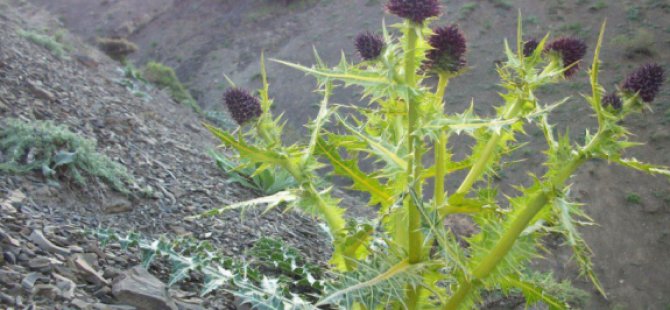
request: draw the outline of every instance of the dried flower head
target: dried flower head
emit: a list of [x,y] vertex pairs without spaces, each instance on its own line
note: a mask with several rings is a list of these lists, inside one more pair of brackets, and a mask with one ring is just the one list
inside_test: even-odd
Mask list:
[[524,41],[523,49],[523,53],[525,57],[529,57],[530,56],[534,53],[537,48],[539,44],[539,42],[538,40],[533,38],[525,42]]
[[423,23],[424,20],[431,17],[436,17],[440,15],[440,6],[438,0],[389,0],[386,7],[389,12],[402,18],[408,19],[416,23]]
[[235,121],[240,125],[242,125],[250,121],[259,117],[262,113],[261,105],[258,99],[250,94],[248,91],[238,88],[229,88],[224,94],[224,102]]
[[370,32],[365,32],[358,35],[355,39],[355,46],[361,57],[365,60],[372,60],[377,58],[382,52],[385,46],[383,38]]
[[463,33],[455,24],[449,26],[441,27],[434,30],[434,34],[429,37],[428,42],[432,49],[427,52],[426,59],[423,65],[426,70],[442,73],[454,73],[464,68],[466,64],[465,55],[467,48],[467,42]]
[[657,64],[646,64],[637,69],[626,78],[621,87],[624,91],[632,93],[638,93],[640,98],[645,102],[649,103],[652,102],[657,95],[665,79],[663,68]]
[[585,56],[587,49],[585,42],[579,39],[568,37],[563,37],[555,40],[550,43],[545,47],[545,51],[558,53],[562,59],[563,65],[566,68],[571,67],[564,72],[564,77],[569,78],[579,71],[579,61]]
[[611,107],[616,110],[620,110],[623,106],[623,102],[620,96],[613,92],[603,97],[601,103],[603,107],[608,108],[606,107]]

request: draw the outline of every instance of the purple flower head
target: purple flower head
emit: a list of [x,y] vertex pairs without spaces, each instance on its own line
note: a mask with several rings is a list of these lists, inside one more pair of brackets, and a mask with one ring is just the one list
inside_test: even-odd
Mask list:
[[525,42],[524,41],[523,49],[523,53],[525,57],[529,57],[530,56],[534,53],[537,48],[539,44],[539,42],[538,40],[533,38]]
[[365,60],[372,60],[377,58],[382,52],[385,46],[383,38],[370,32],[365,32],[358,35],[355,39],[355,46],[361,57]]
[[562,60],[564,67],[572,66],[564,72],[564,77],[569,78],[579,71],[579,61],[586,55],[587,47],[583,40],[569,37],[561,37],[551,42],[545,47],[545,51],[558,53]]
[[639,93],[639,97],[645,102],[648,103],[652,102],[659,92],[661,86],[665,80],[663,68],[657,64],[646,64],[637,69],[626,78],[621,87],[625,92],[635,93]]
[[467,49],[467,42],[463,33],[455,24],[450,26],[440,27],[434,30],[434,34],[427,40],[432,49],[427,52],[426,59],[423,64],[424,68],[430,71],[445,73],[456,73],[466,66],[465,54]]
[[438,0],[389,0],[386,7],[389,12],[402,18],[408,19],[416,23],[423,23],[424,20],[431,17],[436,17],[440,15],[440,6]]
[[601,103],[603,107],[608,108],[606,107],[611,107],[615,110],[620,110],[623,106],[623,102],[621,98],[617,94],[613,92],[603,97]]
[[253,96],[246,90],[234,87],[227,90],[224,94],[224,102],[235,121],[240,125],[242,125],[250,121],[259,117],[262,113],[260,102],[257,98]]

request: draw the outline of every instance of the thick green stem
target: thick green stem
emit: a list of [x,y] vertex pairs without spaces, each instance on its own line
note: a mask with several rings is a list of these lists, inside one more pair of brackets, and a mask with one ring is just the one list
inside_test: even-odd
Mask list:
[[[475,269],[472,274],[472,279],[468,280],[464,279],[459,283],[459,287],[443,309],[457,309],[475,286],[477,281],[485,279],[504,258],[513,246],[515,242],[531,221],[538,213],[550,200],[554,193],[542,191],[533,194],[528,203],[522,211],[513,221],[510,227],[501,238],[496,245]],[[587,155],[592,148],[596,146],[605,135],[600,131],[591,144],[584,149],[584,151],[571,160],[559,173],[553,176],[549,181],[552,186],[556,188],[562,187],[570,177],[587,159]]]
[[[413,96],[410,95],[408,106],[408,146],[410,154],[410,159],[407,172],[410,177],[410,184],[414,184],[414,188],[417,196],[421,200],[421,184],[418,182],[421,170],[420,151],[418,144],[421,142],[413,136],[418,124],[418,104]],[[416,263],[421,261],[421,250],[422,238],[420,230],[420,214],[413,200],[408,198],[408,209],[409,221],[408,226],[409,242],[408,246],[409,258],[410,263]],[[416,86],[416,73],[415,52],[417,41],[417,33],[416,25],[408,20],[407,43],[407,49],[405,52],[405,82],[408,87],[412,88]]]
[[[444,205],[445,197],[445,193],[444,188],[446,172],[447,156],[446,148],[447,146],[447,133],[443,130],[441,130],[439,135],[438,140],[434,146],[435,152],[435,170],[434,193],[434,201],[436,210]],[[440,74],[436,93],[436,97],[439,101],[440,105],[444,97],[445,91],[448,85],[449,79],[445,74]]]
[[[487,143],[478,160],[474,164],[459,187],[456,192],[458,194],[466,194],[472,187],[475,182],[481,177],[490,161],[493,157],[501,139],[502,135],[499,133],[494,133]],[[517,116],[523,104],[523,99],[517,99],[502,118],[509,119]]]
[[[410,184],[413,184],[416,197],[422,198],[421,185],[419,181],[421,170],[421,150],[419,146],[420,141],[414,136],[415,131],[418,125],[418,103],[413,95],[410,94],[407,102],[408,120],[408,146],[410,157],[407,174],[410,176]],[[408,217],[408,243],[407,247],[410,264],[419,263],[421,260],[423,238],[420,230],[421,224],[421,218],[420,213],[411,195],[407,195],[406,202]],[[407,21],[407,44],[404,57],[405,81],[407,87],[412,88],[416,87],[416,59],[415,52],[418,38],[417,36],[418,26],[410,21]],[[410,310],[417,309],[420,293],[418,287],[408,287],[406,304]]]

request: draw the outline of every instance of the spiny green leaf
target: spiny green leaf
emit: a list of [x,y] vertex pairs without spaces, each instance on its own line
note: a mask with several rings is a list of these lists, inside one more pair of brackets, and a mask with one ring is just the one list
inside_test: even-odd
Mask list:
[[398,148],[388,145],[387,146],[384,142],[368,136],[348,124],[342,119],[338,117],[340,122],[347,130],[367,143],[373,153],[377,155],[379,158],[384,160],[387,164],[393,166],[396,170],[407,171],[407,161],[400,156],[398,156]]
[[262,205],[266,205],[266,212],[284,202],[292,202],[297,200],[301,197],[299,191],[293,190],[289,190],[285,191],[282,191],[269,196],[252,199],[245,201],[236,203],[223,207],[204,212],[198,216],[193,217],[195,218],[202,217],[214,216],[222,214],[225,212],[236,209],[242,209]]
[[345,176],[352,180],[354,189],[370,193],[371,197],[369,204],[372,205],[379,203],[386,208],[393,204],[395,200],[394,196],[391,193],[390,189],[386,188],[376,179],[370,176],[359,169],[355,160],[345,160],[341,158],[336,149],[326,141],[320,138],[318,138],[317,145],[318,153],[326,157],[330,162],[334,169],[333,172],[340,175]]

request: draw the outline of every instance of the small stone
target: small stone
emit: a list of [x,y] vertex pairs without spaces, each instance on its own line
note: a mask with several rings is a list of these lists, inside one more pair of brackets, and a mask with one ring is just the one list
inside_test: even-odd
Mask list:
[[34,287],[36,282],[39,280],[45,282],[45,283],[49,281],[50,280],[39,273],[32,272],[25,276],[21,282],[22,287],[26,290],[30,292],[31,292]]
[[176,304],[169,296],[167,286],[139,265],[126,271],[114,280],[112,287],[112,293],[120,302],[137,307],[138,309],[149,310],[169,309],[174,310],[178,309]]
[[8,286],[16,284],[20,282],[22,275],[17,272],[10,270],[0,270],[0,284],[2,284],[6,286]]
[[34,82],[32,81],[28,81],[28,84],[31,91],[33,95],[37,98],[42,99],[48,101],[53,101],[56,99],[55,95],[51,92],[45,89],[40,85],[41,83]]
[[0,291],[0,300],[2,303],[9,304],[13,304],[15,300],[14,301],[14,297],[11,296]]
[[70,263],[76,270],[78,274],[82,276],[83,279],[91,283],[99,285],[109,285],[109,281],[103,277],[100,273],[93,268],[85,258],[85,254],[76,254],[70,259]]
[[112,214],[123,213],[132,211],[132,207],[131,202],[124,198],[116,198],[104,203],[103,210],[106,214]]
[[89,68],[97,68],[99,64],[96,60],[91,57],[87,55],[80,54],[76,54],[72,56],[80,63],[85,66]]
[[104,277],[109,279],[113,279],[119,276],[122,272],[120,269],[113,267],[106,267],[103,274]]
[[53,273],[52,275],[56,281],[56,285],[59,290],[59,296],[67,300],[71,300],[74,296],[74,292],[76,288],[76,284],[70,279],[57,273]]
[[32,292],[34,295],[53,300],[57,296],[59,292],[58,288],[53,285],[49,284],[39,284],[34,286]]
[[29,239],[43,250],[51,253],[55,253],[63,255],[69,255],[71,250],[57,246],[51,242],[43,235],[41,231],[35,229],[31,235],[30,235]]
[[4,261],[9,264],[16,264],[17,262],[16,256],[10,251],[4,251],[3,254]]
[[50,271],[52,266],[51,267],[52,261],[48,258],[43,256],[39,256],[34,258],[33,258],[28,261],[28,265],[29,269],[35,271],[46,272]]

